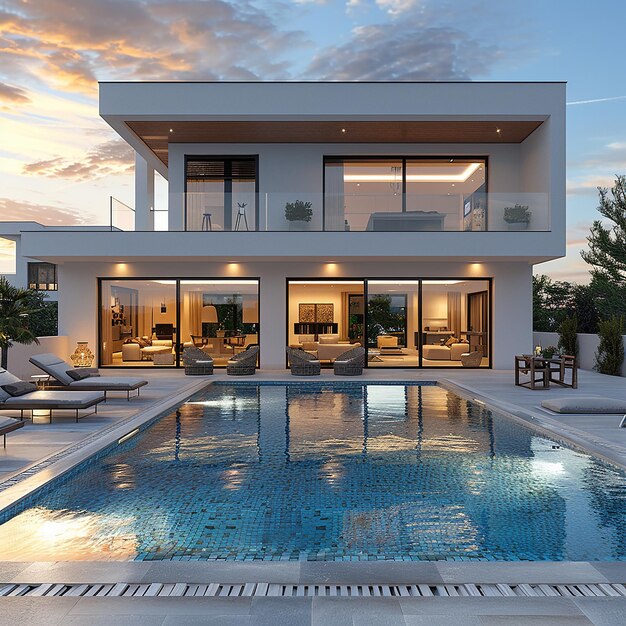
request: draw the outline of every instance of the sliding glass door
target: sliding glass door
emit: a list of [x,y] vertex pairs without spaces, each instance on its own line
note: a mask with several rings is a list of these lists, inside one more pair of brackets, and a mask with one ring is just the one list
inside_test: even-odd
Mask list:
[[186,347],[199,347],[212,358],[216,367],[225,367],[229,358],[252,345],[259,345],[259,279],[152,279],[100,279],[99,365],[113,367],[174,367],[182,365],[182,353]]
[[288,314],[287,345],[305,350],[319,359],[323,367],[330,368],[340,354],[360,344],[366,348],[367,366],[375,368],[490,367],[491,341],[490,331],[491,283],[489,279],[390,279],[372,278],[368,279],[317,280],[313,279],[288,280]]

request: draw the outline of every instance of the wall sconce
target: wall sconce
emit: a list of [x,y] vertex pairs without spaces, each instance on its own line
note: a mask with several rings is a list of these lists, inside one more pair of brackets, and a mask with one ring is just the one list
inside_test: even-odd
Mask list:
[[75,351],[70,357],[72,362],[75,367],[91,367],[94,360],[94,354],[90,349],[87,341],[78,341]]

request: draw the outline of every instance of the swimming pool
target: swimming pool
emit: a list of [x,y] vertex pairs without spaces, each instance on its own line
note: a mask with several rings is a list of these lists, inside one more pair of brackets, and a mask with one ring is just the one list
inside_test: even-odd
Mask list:
[[172,413],[76,472],[35,501],[32,506],[0,526],[0,553],[5,560],[260,560],[621,560],[626,558],[626,475],[586,454],[561,446],[524,426],[438,386],[391,384],[215,384]]

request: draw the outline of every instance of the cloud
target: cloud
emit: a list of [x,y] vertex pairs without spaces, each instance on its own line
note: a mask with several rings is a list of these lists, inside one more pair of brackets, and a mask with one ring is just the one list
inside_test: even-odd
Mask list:
[[391,15],[395,16],[413,9],[420,3],[420,0],[376,0],[376,4],[382,9],[386,11]]
[[283,30],[269,13],[244,0],[231,3],[221,0],[54,0],[28,2],[21,0],[5,0],[5,10],[0,12],[0,63],[4,74],[30,78],[35,83],[94,96],[97,79],[109,78],[142,79],[257,79],[286,78],[287,64],[278,60],[281,54],[291,51],[307,41],[301,32]]
[[496,46],[487,44],[454,27],[420,27],[410,20],[403,22],[365,26],[354,29],[352,39],[344,45],[327,48],[315,57],[308,68],[307,73],[323,80],[466,80],[487,74],[489,65],[499,57],[500,53]]
[[24,89],[1,82],[0,83],[0,101],[10,102],[11,103],[22,104],[30,102],[30,99]]
[[134,152],[124,140],[114,139],[100,144],[86,154],[83,159],[72,161],[61,157],[34,162],[24,165],[23,174],[82,180],[93,180],[110,175],[129,173],[133,171],[134,163]]
[[50,205],[33,203],[28,201],[21,201],[4,197],[0,199],[0,220],[5,221],[36,221],[44,225],[54,226],[87,224],[89,216],[78,210],[60,208]]

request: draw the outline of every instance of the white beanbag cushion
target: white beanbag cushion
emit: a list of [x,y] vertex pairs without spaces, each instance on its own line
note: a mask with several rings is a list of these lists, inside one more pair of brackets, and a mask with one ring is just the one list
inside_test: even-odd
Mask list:
[[626,414],[626,399],[622,400],[608,398],[589,396],[567,397],[541,401],[541,406],[554,412],[564,414]]

